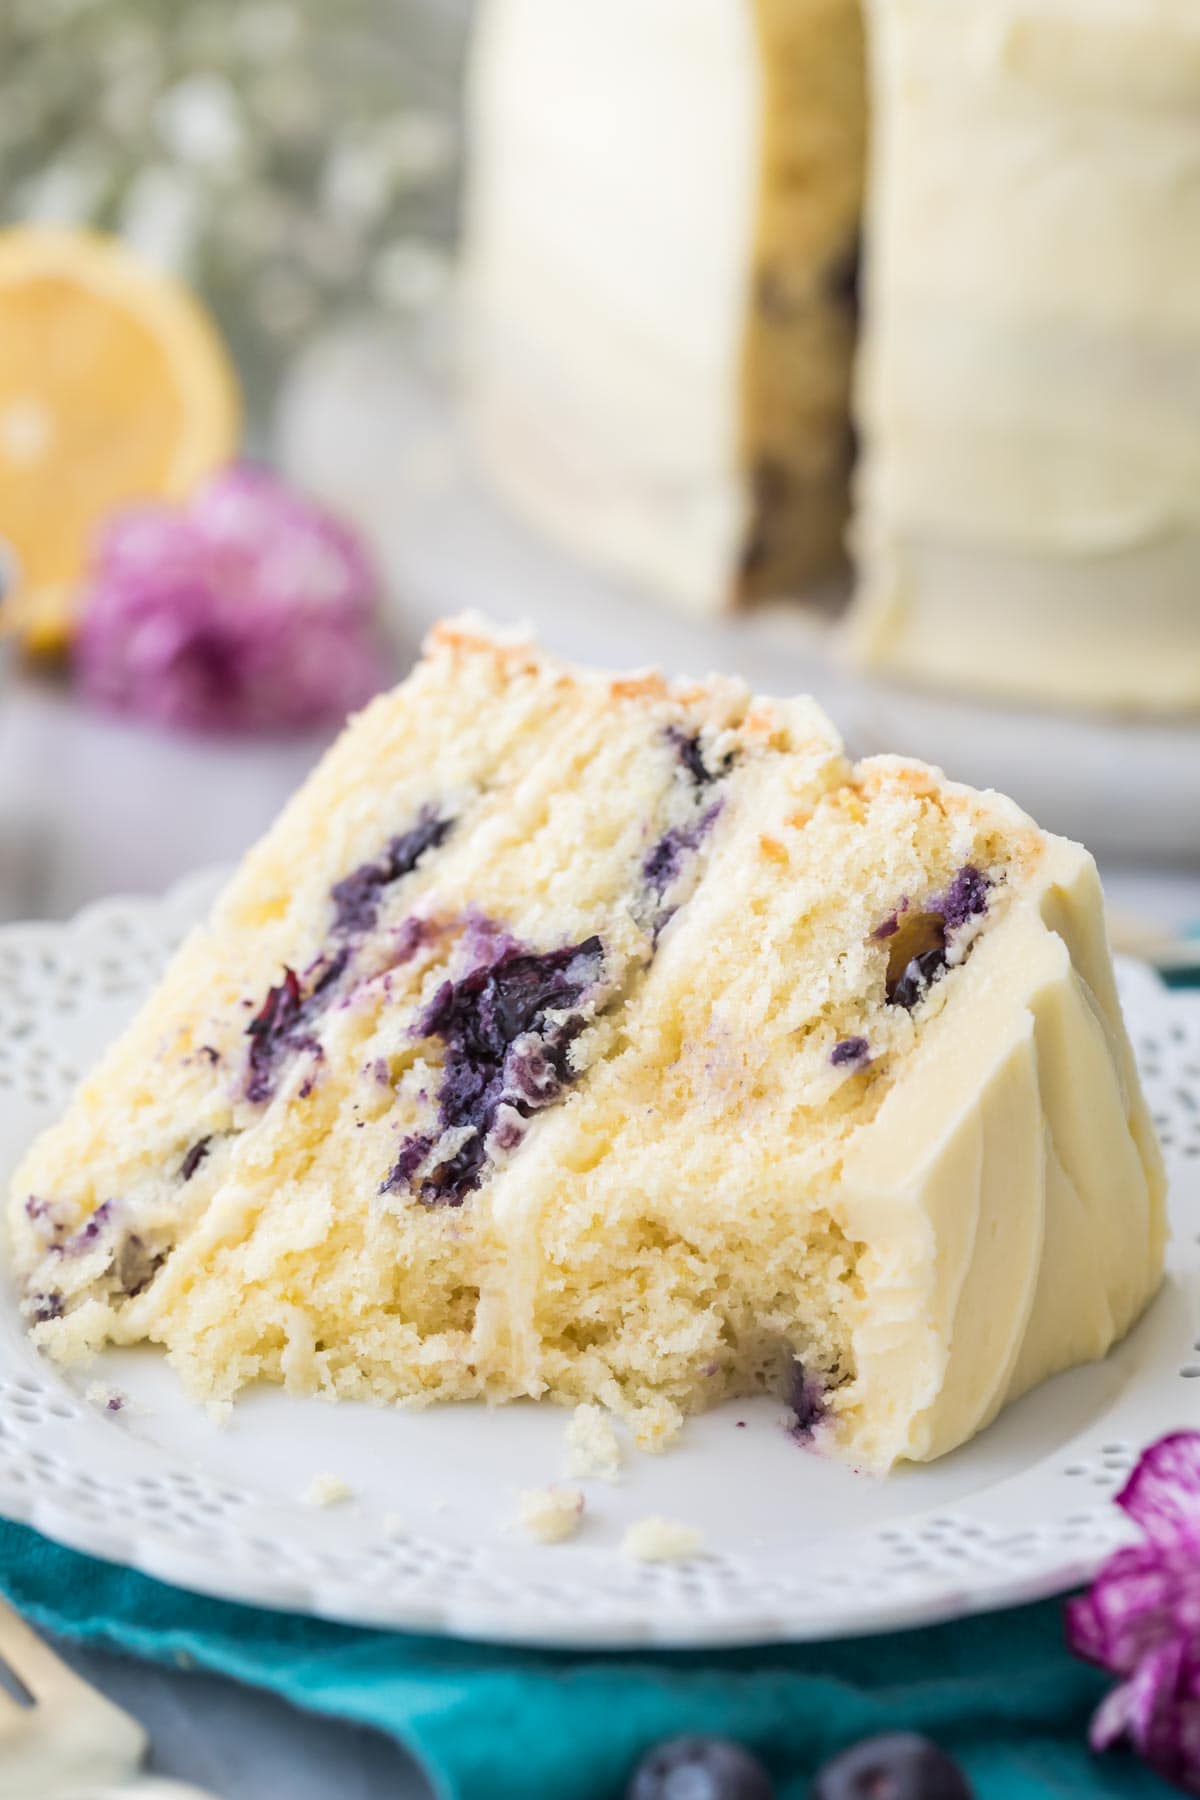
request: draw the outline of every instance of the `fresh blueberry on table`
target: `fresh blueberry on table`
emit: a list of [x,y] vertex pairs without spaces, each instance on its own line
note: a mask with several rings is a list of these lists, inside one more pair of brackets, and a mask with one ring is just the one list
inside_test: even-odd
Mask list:
[[667,1740],[650,1749],[636,1768],[626,1792],[626,1800],[774,1800],[775,1790],[766,1772],[756,1758],[735,1742],[715,1736],[690,1735]]
[[834,1757],[816,1773],[811,1800],[973,1800],[971,1788],[957,1766],[931,1741],[914,1733],[889,1733],[869,1738]]

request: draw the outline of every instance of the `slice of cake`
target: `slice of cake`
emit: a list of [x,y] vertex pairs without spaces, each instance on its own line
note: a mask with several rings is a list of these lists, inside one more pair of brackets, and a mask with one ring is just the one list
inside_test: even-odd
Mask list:
[[859,0],[484,0],[477,20],[469,86],[470,171],[464,268],[466,395],[484,457],[496,481],[535,520],[572,546],[692,611],[714,611],[747,596],[792,591],[839,561],[851,457],[848,387],[855,330],[857,252],[865,144],[864,58]]
[[1115,996],[1095,867],[1079,847],[1044,834],[1010,802],[893,757],[851,765],[813,702],[754,699],[736,682],[594,675],[462,623],[438,628],[411,679],[358,716],[176,957],[156,993],[17,1172],[10,1209],[16,1264],[36,1341],[65,1360],[110,1343],[161,1342],[193,1394],[218,1403],[256,1379],[333,1396],[412,1401],[547,1397],[612,1407],[650,1444],[722,1397],[765,1389],[786,1397],[798,1432],[874,1469],[950,1450],[1038,1379],[1109,1349],[1156,1291],[1163,1254],[1163,1178]]
[[944,0],[870,0],[873,115],[866,338],[858,403],[864,454],[855,531],[864,577],[852,637],[863,662],[923,683],[1150,712],[1200,708],[1200,208],[1196,122],[1200,109],[1200,9],[1190,0],[970,0],[949,12]]

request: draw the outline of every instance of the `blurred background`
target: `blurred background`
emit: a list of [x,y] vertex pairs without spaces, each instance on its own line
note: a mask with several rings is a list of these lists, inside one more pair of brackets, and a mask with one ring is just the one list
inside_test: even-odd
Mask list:
[[[284,419],[305,359],[369,322],[403,364],[409,336],[441,311],[449,285],[461,174],[461,74],[468,10],[466,0],[213,0],[17,0],[0,10],[0,210],[11,262],[0,340],[0,540],[7,540],[9,597],[0,660],[0,916],[67,915],[106,890],[158,891],[193,865],[236,856],[268,820],[341,722],[337,687],[286,718],[250,685],[223,721],[220,705],[171,708],[190,640],[162,647],[145,682],[82,678],[76,630],[98,540],[129,503],[184,505],[206,477],[243,455],[286,466]],[[205,309],[225,350],[187,344],[142,358],[113,330],[112,311],[138,313],[144,301],[105,293],[82,230],[116,235],[148,271],[162,271]],[[107,481],[114,442],[136,439],[148,400],[168,379],[200,389],[195,452],[173,471],[170,444]],[[365,689],[393,679],[420,636],[393,583],[381,574],[361,605],[380,605],[382,645]],[[224,418],[204,418],[204,388],[228,389]],[[109,660],[137,662],[118,621]],[[378,447],[383,460],[397,457],[404,428]],[[187,437],[187,421],[173,419],[167,435]],[[376,561],[366,520],[361,553]],[[347,633],[362,632],[352,604]],[[106,351],[115,369],[105,392]]]
[[[937,1],[699,0],[4,0],[0,34],[0,919],[65,916],[111,891],[156,893],[197,867],[236,860],[320,754],[348,710],[404,672],[433,618],[464,607],[532,624],[555,650],[602,663],[737,672],[769,691],[814,690],[857,751],[908,751],[1013,794],[1046,825],[1085,839],[1101,856],[1118,943],[1172,962],[1200,926],[1200,88],[1200,20],[1141,0],[962,7],[953,20]],[[93,1654],[84,1663],[150,1722],[165,1763],[235,1800],[288,1766],[296,1793],[407,1794],[395,1749],[217,1683],[123,1669]]]
[[[5,548],[0,733],[0,916],[61,915],[110,890],[156,891],[198,864],[232,860],[264,825],[354,703],[404,671],[431,619],[464,606],[534,625],[555,649],[601,662],[734,671],[771,690],[815,690],[856,750],[910,751],[1013,794],[1046,824],[1084,838],[1101,854],[1125,930],[1173,939],[1200,910],[1200,554],[1175,501],[1200,466],[1200,431],[1187,327],[1132,298],[1074,279],[1070,218],[1103,222],[1115,268],[1151,256],[1190,219],[1170,153],[1172,39],[1093,43],[1084,11],[1048,51],[1017,5],[1015,33],[987,67],[965,30],[959,66],[926,66],[918,105],[904,96],[930,6],[897,8],[851,0],[618,3],[484,0],[12,0],[0,16],[0,529]],[[1129,143],[1131,94],[1094,74],[1137,51],[1157,140]],[[1005,136],[1039,148],[1017,185],[987,191]],[[974,121],[951,180],[920,173],[959,123],[963,105]],[[1110,146],[1144,155],[1136,194],[1109,167]],[[1146,170],[1161,173],[1164,215],[1146,224]],[[995,267],[1028,272],[992,304]],[[984,237],[961,222],[983,206]]]

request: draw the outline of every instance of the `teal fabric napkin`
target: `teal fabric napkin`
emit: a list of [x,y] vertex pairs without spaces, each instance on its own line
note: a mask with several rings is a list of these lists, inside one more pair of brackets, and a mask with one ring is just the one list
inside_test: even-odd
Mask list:
[[981,1800],[1167,1800],[1165,1786],[1127,1756],[1092,1757],[1084,1741],[1088,1716],[1104,1690],[1104,1678],[1074,1661],[1063,1646],[1061,1602],[1051,1602],[913,1632],[820,1645],[713,1653],[573,1654],[528,1651],[358,1629],[201,1598],[60,1548],[25,1528],[0,1522],[0,1586],[35,1623],[67,1636],[163,1662],[192,1663],[277,1692],[299,1706],[372,1725],[396,1736],[424,1762],[444,1800],[620,1800],[633,1761],[655,1739],[682,1731],[724,1732],[751,1745],[771,1768],[782,1800],[803,1800],[815,1766],[835,1750],[869,1733],[898,1727],[926,1731],[963,1763]]
[[[1182,969],[1162,971],[1162,979],[1168,988],[1191,988],[1200,987],[1200,963],[1198,965]],[[1180,934],[1182,940],[1189,943],[1194,940],[1200,948],[1200,919],[1184,927]]]

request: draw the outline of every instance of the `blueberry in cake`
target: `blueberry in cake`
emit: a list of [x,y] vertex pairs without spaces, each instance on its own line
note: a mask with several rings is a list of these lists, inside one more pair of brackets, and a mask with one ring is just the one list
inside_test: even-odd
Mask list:
[[1081,848],[1043,833],[1010,802],[896,757],[851,764],[815,703],[756,699],[730,679],[671,684],[652,672],[619,679],[578,670],[468,621],[438,627],[411,679],[358,716],[180,951],[143,1011],[24,1160],[10,1202],[15,1262],[35,1340],[64,1360],[112,1343],[161,1343],[192,1393],[219,1404],[260,1379],[331,1396],[410,1402],[540,1396],[612,1407],[650,1445],[720,1398],[765,1389],[788,1400],[796,1434],[871,1469],[947,1452],[1053,1370],[1100,1355],[1129,1328],[1159,1283],[1164,1233],[1160,1163],[1117,1006],[1094,864]]

